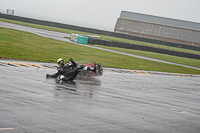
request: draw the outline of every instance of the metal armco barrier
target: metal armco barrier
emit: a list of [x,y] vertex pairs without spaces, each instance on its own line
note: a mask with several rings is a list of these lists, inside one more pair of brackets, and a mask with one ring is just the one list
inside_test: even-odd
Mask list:
[[175,47],[179,47],[187,49],[195,50],[196,51],[200,51],[200,47],[188,45],[176,43],[164,41],[152,39],[146,38],[135,36],[119,33],[109,31],[101,30],[90,28],[83,27],[60,23],[47,21],[34,19],[30,18],[28,18],[17,16],[4,14],[0,13],[0,18],[10,19],[13,20],[25,22],[36,24],[44,25],[49,26],[55,27],[68,29],[73,30],[87,32],[91,33],[104,35],[116,37],[127,39],[140,41],[154,43],[168,46]]
[[145,51],[154,52],[158,53],[171,55],[176,56],[190,58],[196,59],[200,59],[200,55],[198,54],[189,53],[176,51],[160,48],[148,46],[141,45],[128,43],[112,41],[108,40],[104,40],[95,38],[91,38],[89,39],[90,44],[94,44],[106,46],[115,47],[130,49],[140,50]]

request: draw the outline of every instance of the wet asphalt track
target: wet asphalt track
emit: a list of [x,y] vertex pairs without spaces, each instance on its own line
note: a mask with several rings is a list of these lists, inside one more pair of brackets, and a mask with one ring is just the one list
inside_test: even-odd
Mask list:
[[12,62],[6,62],[0,61],[0,77],[1,81],[0,94],[0,133],[88,133],[156,133],[200,133],[200,77],[193,75],[175,75],[164,73],[155,73],[108,68],[104,68],[104,72],[103,76],[99,77],[77,79],[72,82],[61,84],[54,79],[46,79],[45,76],[48,73],[56,73],[55,64]]

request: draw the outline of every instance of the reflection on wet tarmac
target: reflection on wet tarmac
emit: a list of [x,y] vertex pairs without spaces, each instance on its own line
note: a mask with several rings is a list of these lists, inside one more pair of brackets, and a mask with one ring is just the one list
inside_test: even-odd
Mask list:
[[[81,95],[85,97],[89,97],[92,98],[93,92],[94,89],[101,85],[101,80],[97,79],[99,78],[91,77],[79,77],[74,81],[65,82],[60,80],[54,79],[56,84],[55,85],[55,90],[59,91],[63,91],[67,90],[69,93],[73,93],[71,92],[69,91],[76,91],[76,95]],[[58,95],[57,93],[56,95]]]
[[132,70],[105,68],[103,76],[97,77],[85,77],[77,78],[71,82],[61,82],[55,79],[46,79],[45,76],[48,73],[52,73],[56,72],[55,64],[41,63],[36,63],[8,62],[0,62],[0,81],[1,85],[0,90],[0,130],[4,133],[18,133],[25,132],[29,133],[54,132],[64,133],[68,132],[72,133],[83,132],[87,133],[102,132],[109,132],[113,133],[120,132],[128,133],[133,132],[140,133],[159,132],[166,133],[171,132],[192,133],[196,133],[200,131],[200,82],[200,77],[196,75],[173,74],[156,72],[151,72]]

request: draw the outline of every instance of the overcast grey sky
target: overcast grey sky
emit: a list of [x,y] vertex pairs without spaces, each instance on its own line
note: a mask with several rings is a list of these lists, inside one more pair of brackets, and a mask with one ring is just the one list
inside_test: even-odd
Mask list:
[[121,11],[126,11],[139,13],[158,16],[177,19],[191,21],[200,23],[200,0],[0,0],[0,12],[5,13],[7,9],[14,9],[14,15],[33,18],[57,22],[92,28],[104,30],[113,31],[118,18],[119,18]]

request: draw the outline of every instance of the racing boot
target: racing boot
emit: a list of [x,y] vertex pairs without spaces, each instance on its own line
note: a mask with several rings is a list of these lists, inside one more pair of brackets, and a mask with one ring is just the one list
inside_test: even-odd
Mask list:
[[70,81],[70,79],[65,77],[64,75],[60,75],[59,77],[60,81],[60,84],[62,84],[62,80],[63,81],[67,82]]

